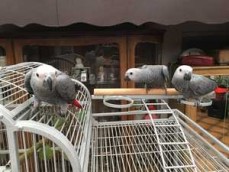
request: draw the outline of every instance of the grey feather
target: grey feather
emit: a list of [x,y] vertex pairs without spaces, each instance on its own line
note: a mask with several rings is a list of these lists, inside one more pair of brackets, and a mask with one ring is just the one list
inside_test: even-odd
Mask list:
[[33,71],[33,69],[29,71],[25,76],[25,87],[29,94],[33,94],[33,90],[30,84],[31,79]]
[[125,76],[126,80],[131,80],[137,83],[143,83],[147,84],[150,88],[166,88],[169,80],[169,74],[167,66],[163,65],[144,65],[138,68],[131,68],[126,71]]
[[61,114],[66,113],[67,109],[67,104],[72,103],[76,96],[77,91],[75,85],[75,83],[71,80],[69,76],[55,68],[49,65],[44,64],[32,70],[26,74],[25,79],[25,86],[28,92],[34,94],[34,104],[35,106],[39,106],[40,102],[46,102],[54,105],[58,105],[60,106],[62,110]]
[[71,80],[69,76],[64,73],[62,73],[57,76],[56,89],[57,93],[59,94],[61,98],[67,102],[72,102],[75,98],[76,95],[75,86],[74,82]]
[[[180,92],[186,99],[192,98],[197,99],[210,93],[214,90],[217,86],[216,82],[204,76],[195,74],[192,73],[192,67],[185,65],[181,65],[183,66],[178,67],[175,72],[172,79],[172,83],[176,90]],[[185,79],[185,75],[188,74],[190,75],[190,79]]]
[[196,75],[194,73],[193,76],[190,82],[190,88],[192,91],[194,95],[199,96],[205,95],[211,92],[216,88],[217,84],[213,81],[207,78],[200,75]]
[[162,75],[164,78],[166,83],[169,83],[169,77],[170,79],[169,74],[168,67],[163,65],[162,68]]

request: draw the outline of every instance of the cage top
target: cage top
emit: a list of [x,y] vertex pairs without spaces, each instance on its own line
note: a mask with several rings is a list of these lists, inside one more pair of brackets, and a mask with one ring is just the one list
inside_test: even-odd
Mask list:
[[0,68],[0,104],[4,106],[9,110],[12,110],[16,108],[18,104],[21,104],[29,98],[29,95],[25,88],[24,83],[25,74],[30,70],[33,68],[40,66],[43,63],[35,62],[25,62],[14,65],[12,65]]

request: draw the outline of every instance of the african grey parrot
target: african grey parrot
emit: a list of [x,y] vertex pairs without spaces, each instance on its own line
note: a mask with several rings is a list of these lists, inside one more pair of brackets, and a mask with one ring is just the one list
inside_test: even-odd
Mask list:
[[163,88],[166,90],[169,79],[169,72],[167,66],[163,65],[143,65],[142,67],[136,68],[131,68],[126,71],[125,75],[125,79],[126,81],[131,80],[135,82],[136,83],[144,83],[146,88]]
[[192,67],[187,65],[182,65],[177,68],[174,74],[172,79],[172,83],[176,90],[181,93],[184,97],[186,99],[193,99],[201,101],[202,99],[203,98],[207,96],[214,91],[217,86],[217,83],[214,81],[208,78],[201,75],[191,73],[193,72],[193,71]]
[[75,84],[70,78],[68,75],[62,72],[50,65],[44,64],[36,68],[32,69],[26,74],[25,79],[25,87],[29,94],[34,94],[34,106],[32,111],[33,111],[39,106],[42,101],[45,102],[55,105],[59,105],[60,107],[60,114],[61,116],[67,113],[68,104],[72,104],[79,108],[81,108],[82,107],[80,103],[75,99],[77,91]]

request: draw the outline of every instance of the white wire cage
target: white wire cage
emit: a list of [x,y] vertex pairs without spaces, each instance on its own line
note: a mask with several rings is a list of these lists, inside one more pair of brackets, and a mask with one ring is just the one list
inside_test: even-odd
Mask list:
[[0,149],[0,170],[6,170],[15,172],[19,171],[26,172],[52,172],[85,171],[89,154],[91,122],[90,118],[91,112],[91,98],[90,94],[85,86],[76,80],[73,80],[79,89],[77,93],[76,98],[82,103],[82,108],[78,109],[74,107],[69,107],[65,117],[60,117],[58,114],[58,107],[43,103],[36,112],[31,115],[31,106],[33,106],[33,96],[29,95],[25,89],[24,82],[25,74],[31,69],[39,66],[43,63],[31,62],[27,62],[5,67],[0,70],[0,124]]
[[[225,153],[229,154],[229,148],[216,139],[178,110],[169,107],[165,100],[157,98],[155,103],[148,103],[147,100],[142,98],[143,96],[130,96],[135,100],[130,109],[121,112],[99,113],[93,114],[94,117],[98,118],[106,116],[123,115],[137,115],[148,114],[150,118],[142,120],[96,122],[93,126],[91,158],[90,162],[91,162],[90,170],[97,172],[101,171],[108,172],[126,171],[139,172],[137,171],[146,172],[171,172],[175,171],[180,172],[199,171],[197,172],[210,171],[229,171],[229,161],[225,155],[215,148],[212,144],[216,145]],[[148,108],[152,105],[156,107],[153,111]],[[151,116],[157,115],[156,119]],[[94,98],[105,98],[100,96]]]
[[[186,171],[216,171],[220,172],[229,170],[229,162],[226,156],[212,146],[213,143],[224,152],[229,153],[228,147],[223,144],[209,134],[179,111],[170,108],[164,98],[177,98],[169,95],[153,96],[145,96],[141,95],[121,97],[117,95],[114,97],[94,96],[93,99],[100,99],[104,100],[106,105],[110,106],[110,112],[93,113],[91,107],[93,101],[86,87],[81,83],[75,80],[74,81],[80,88],[76,97],[83,106],[82,110],[70,106],[65,118],[59,117],[56,113],[58,107],[52,106],[48,104],[44,104],[31,116],[29,115],[33,101],[33,97],[27,93],[24,87],[24,76],[30,69],[41,65],[41,63],[29,62],[31,63],[23,63],[6,67],[0,70],[0,172],[14,171],[31,172],[82,172],[90,171],[93,172],[121,172],[138,171],[142,172],[149,171],[161,172]],[[134,115],[141,115],[148,114],[150,118],[142,120],[114,121],[104,121],[111,116]],[[113,105],[111,99],[116,99],[121,100],[123,98],[129,102],[129,105]],[[149,98],[155,100],[152,102],[147,102]],[[149,106],[156,106],[153,110]],[[156,114],[157,120],[152,116]],[[116,107],[122,107],[121,111]]]

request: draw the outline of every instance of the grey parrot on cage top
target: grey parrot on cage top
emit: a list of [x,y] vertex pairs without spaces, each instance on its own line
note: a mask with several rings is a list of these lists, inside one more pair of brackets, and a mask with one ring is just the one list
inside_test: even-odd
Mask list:
[[128,81],[130,80],[136,83],[144,83],[146,88],[162,88],[166,89],[169,82],[169,72],[167,66],[163,65],[143,65],[142,67],[136,68],[131,68],[126,71],[125,76],[125,80]]
[[75,99],[77,93],[77,89],[75,84],[70,78],[68,75],[62,72],[50,65],[44,64],[36,68],[32,69],[26,74],[25,79],[25,87],[29,94],[34,94],[34,108],[33,110],[37,108],[40,104],[42,101],[48,103],[55,105],[59,105],[60,107],[60,115],[62,115],[66,114],[67,110],[69,104],[72,104],[79,108],[81,108],[82,107],[78,100]]
[[186,99],[193,99],[201,101],[204,97],[208,97],[214,91],[217,86],[217,83],[214,81],[204,76],[196,74],[193,74],[193,70],[191,66],[186,65],[182,65],[177,68],[172,78],[172,81],[171,81],[176,90],[181,93],[184,97]]

